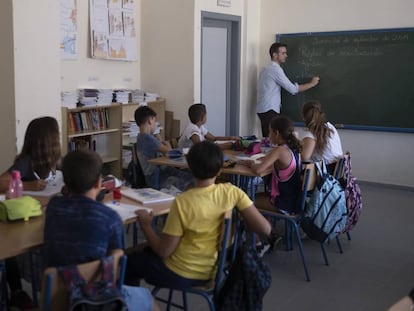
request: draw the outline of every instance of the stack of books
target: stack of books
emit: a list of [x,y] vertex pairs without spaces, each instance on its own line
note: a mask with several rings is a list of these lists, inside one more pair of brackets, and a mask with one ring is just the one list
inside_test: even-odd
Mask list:
[[112,103],[113,97],[113,90],[111,89],[99,89],[97,93],[97,105],[108,105]]
[[130,97],[131,91],[125,90],[115,90],[114,93],[114,101],[118,103],[127,104],[130,102]]
[[61,94],[61,102],[63,107],[72,108],[76,108],[79,99],[78,96],[78,92],[76,91],[62,91]]
[[98,90],[96,89],[80,89],[79,91],[79,95],[80,103],[83,105],[87,106],[96,105],[97,101],[98,94]]
[[135,89],[131,91],[131,102],[134,103],[139,103],[144,102],[145,91],[139,89]]

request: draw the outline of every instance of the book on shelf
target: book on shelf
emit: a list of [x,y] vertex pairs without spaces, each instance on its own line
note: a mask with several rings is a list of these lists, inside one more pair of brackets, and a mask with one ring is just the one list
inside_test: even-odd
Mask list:
[[135,211],[140,210],[145,210],[149,213],[153,211],[151,210],[153,209],[140,206],[122,203],[123,202],[111,201],[109,202],[105,202],[104,204],[118,213],[122,220],[123,221],[124,221],[135,218],[136,216]]
[[152,188],[146,188],[136,189],[129,188],[125,189],[122,189],[122,195],[123,195],[131,199],[139,202],[143,204],[163,202],[166,201],[170,201],[174,200],[175,197],[171,195]]

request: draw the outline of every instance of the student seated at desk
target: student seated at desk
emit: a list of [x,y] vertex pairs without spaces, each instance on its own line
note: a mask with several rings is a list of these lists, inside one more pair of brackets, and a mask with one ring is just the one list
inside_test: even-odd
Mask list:
[[343,154],[341,142],[339,135],[335,127],[330,123],[325,121],[325,115],[322,109],[321,104],[317,101],[310,101],[305,103],[302,109],[302,114],[306,129],[304,133],[303,141],[302,160],[307,161],[307,160],[318,161],[322,160],[326,163],[328,172],[332,174],[335,168],[336,162],[343,157]]
[[[52,267],[74,265],[96,260],[109,255],[114,250],[124,248],[124,227],[120,217],[114,210],[95,200],[101,189],[101,178],[102,162],[99,156],[92,151],[79,150],[68,153],[63,160],[62,167],[64,181],[68,191],[67,195],[53,197],[47,206],[44,233],[44,267]],[[149,291],[144,288],[123,286],[122,291],[129,310],[158,310]]]
[[[13,164],[7,171],[0,175],[0,192],[6,192],[11,178],[11,171],[16,170],[20,171],[22,181],[24,190],[40,191],[44,189],[47,183],[45,180],[56,170],[56,166],[61,156],[59,128],[57,121],[52,117],[41,117],[32,120],[27,127],[21,152],[16,157]],[[7,278],[11,293],[10,305],[22,309],[29,309],[34,307],[31,298],[22,289],[21,277],[18,266],[18,261],[14,257],[5,260],[7,274]]]
[[[160,137],[153,136],[156,126],[156,112],[148,106],[142,106],[136,109],[134,117],[136,122],[140,129],[140,131],[137,137],[137,153],[138,159],[143,171],[147,185],[153,188],[169,188],[173,186],[183,191],[193,182],[192,176],[189,172],[170,167],[160,167],[158,172],[155,165],[148,163],[148,160],[158,157],[161,154],[166,154],[171,148],[168,143],[161,141]],[[158,175],[159,181],[159,186],[156,181]]]
[[[190,106],[188,112],[190,122],[184,130],[179,139],[178,144],[178,148],[190,148],[194,144],[205,140],[216,141],[236,140],[240,140],[240,137],[234,136],[215,136],[207,130],[204,125],[207,120],[207,112],[205,104],[198,103]],[[232,146],[232,142],[227,142],[218,145],[223,149],[230,149]]]
[[217,241],[220,234],[224,214],[236,206],[248,227],[258,234],[269,236],[271,232],[271,227],[268,221],[261,215],[245,192],[230,183],[215,184],[215,180],[220,173],[223,162],[223,154],[221,150],[216,144],[205,141],[196,144],[191,148],[187,156],[188,165],[195,178],[195,186],[177,196],[173,203],[165,224],[162,235],[158,236],[152,227],[152,215],[146,212],[137,211],[138,220],[149,246],[142,250],[128,255],[126,274],[126,283],[135,283],[137,279],[143,278],[152,284],[167,287],[182,288],[204,284],[214,277],[214,270],[217,252]]
[[275,209],[283,213],[291,214],[299,212],[300,205],[301,182],[300,177],[300,159],[301,143],[296,137],[294,133],[294,127],[292,121],[284,115],[275,117],[270,123],[269,128],[269,137],[272,143],[278,146],[269,151],[266,156],[260,159],[260,163],[255,164],[251,161],[249,165],[255,173],[260,174],[270,167],[273,168],[270,194],[257,194],[256,199],[257,206],[262,209]]

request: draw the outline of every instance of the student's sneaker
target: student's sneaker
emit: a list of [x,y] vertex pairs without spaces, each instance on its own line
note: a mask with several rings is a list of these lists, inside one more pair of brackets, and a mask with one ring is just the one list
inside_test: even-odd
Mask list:
[[271,246],[270,244],[261,242],[261,243],[256,245],[256,250],[259,257],[263,257],[269,250]]
[[268,242],[270,247],[269,248],[269,252],[273,251],[283,239],[283,237],[279,235],[272,231],[269,238],[268,237]]
[[29,310],[34,308],[34,306],[33,302],[31,298],[25,291],[21,290],[16,290],[18,291],[13,292],[10,299],[10,309],[13,310]]

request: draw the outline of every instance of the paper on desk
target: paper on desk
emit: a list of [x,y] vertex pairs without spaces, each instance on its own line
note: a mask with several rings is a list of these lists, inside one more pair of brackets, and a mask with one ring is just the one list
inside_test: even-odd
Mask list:
[[249,161],[254,161],[255,164],[260,163],[262,162],[259,159],[265,156],[265,154],[264,153],[260,153],[253,155],[250,156],[242,153],[238,154],[233,156],[238,160]]
[[111,201],[113,202],[105,202],[105,205],[117,212],[123,221],[137,217],[136,216],[135,211],[140,210],[145,210],[149,213],[153,211],[151,210],[153,209],[140,206],[122,203],[115,201]]
[[63,175],[61,171],[56,171],[54,175],[51,175],[47,180],[46,178],[47,184],[44,190],[40,191],[23,191],[23,194],[33,196],[52,196],[56,194],[61,192],[62,187],[64,186]]

